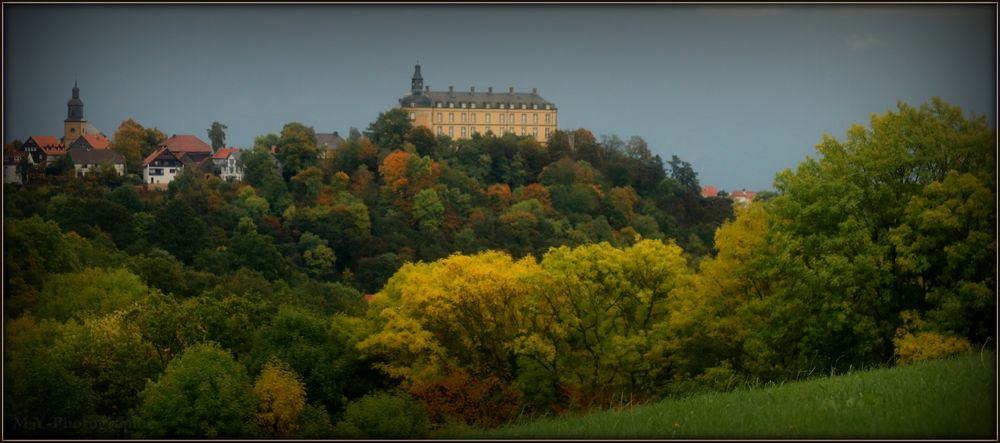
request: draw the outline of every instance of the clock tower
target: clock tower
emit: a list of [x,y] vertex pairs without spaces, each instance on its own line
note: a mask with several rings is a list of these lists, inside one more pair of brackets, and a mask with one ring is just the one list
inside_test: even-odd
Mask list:
[[72,91],[72,98],[67,102],[68,110],[68,115],[64,122],[64,129],[63,146],[68,148],[72,143],[84,133],[87,121],[83,117],[83,103],[79,96],[79,89],[75,81]]

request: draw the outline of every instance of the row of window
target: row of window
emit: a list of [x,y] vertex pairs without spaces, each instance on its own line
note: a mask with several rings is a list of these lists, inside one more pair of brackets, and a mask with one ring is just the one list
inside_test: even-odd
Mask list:
[[[477,129],[474,125],[468,128],[468,133],[466,127],[460,127],[460,138],[466,138],[470,134],[474,134],[478,133]],[[508,129],[501,127],[498,135],[502,136],[508,133],[512,134],[516,134],[515,128],[511,127]],[[455,134],[454,127],[449,127],[447,130],[447,136],[454,138]],[[537,139],[538,137],[538,128],[531,128],[531,135]],[[544,134],[546,141],[550,136],[551,128],[545,128]],[[444,128],[438,126],[437,131],[437,135],[444,135]],[[522,127],[520,133],[521,136],[527,136],[527,128]]]
[[[162,175],[164,174],[163,169],[164,168],[150,168],[149,171],[149,175],[153,176],[153,175],[157,176]],[[170,174],[176,173],[176,169],[171,168],[169,171]]]
[[[523,103],[519,105],[515,104],[509,104],[499,103],[495,106],[499,109],[528,109],[528,105]],[[436,102],[434,107],[441,108],[446,106],[449,108],[456,108],[456,102],[447,102],[446,104],[442,102]],[[467,102],[458,102],[459,108],[467,108],[475,109],[477,108],[477,104],[473,102],[465,103]],[[552,109],[550,104],[546,104],[541,107],[537,104],[532,104],[530,109],[545,109],[547,110]],[[488,109],[492,109],[492,103],[484,103],[483,108]],[[410,106],[415,106],[412,102]]]
[[[469,123],[477,124],[477,117],[475,112],[468,113]],[[520,113],[521,124],[527,124],[527,120],[528,114],[524,113]],[[485,117],[485,124],[492,124],[491,120],[492,114],[486,112]],[[455,123],[455,113],[448,113],[448,123]],[[546,124],[552,124],[552,114],[546,114],[544,119]],[[436,116],[437,123],[443,123],[443,113],[438,112]],[[532,123],[537,125],[539,122],[538,114],[532,114]],[[467,113],[461,113],[460,116],[461,123],[466,124]],[[499,116],[499,124],[505,124],[505,114],[501,113]],[[509,122],[514,124],[515,118],[515,113],[509,113]],[[416,115],[412,111],[410,114],[410,120],[416,120]]]

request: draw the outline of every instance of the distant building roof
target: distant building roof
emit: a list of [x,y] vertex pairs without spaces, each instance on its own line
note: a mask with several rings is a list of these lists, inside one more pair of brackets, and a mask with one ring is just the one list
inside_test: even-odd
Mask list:
[[103,150],[110,148],[110,141],[102,134],[92,134],[86,133],[83,134],[71,144],[70,149],[80,147]]
[[173,153],[190,152],[206,152],[211,154],[212,150],[211,146],[206,143],[195,136],[191,135],[174,135],[160,143],[159,147],[168,147]]
[[214,159],[226,159],[232,154],[238,154],[241,150],[238,148],[221,148],[211,157]]
[[316,133],[317,144],[317,148],[322,149],[335,149],[345,141],[336,130],[332,133]]
[[177,156],[173,153],[166,147],[160,147],[155,151],[145,158],[143,162],[143,166],[147,166],[162,155],[167,155],[177,160]]
[[740,190],[742,191],[734,191],[729,194],[729,198],[734,201],[741,202],[748,202],[753,200],[756,193],[752,191]]
[[702,196],[707,198],[708,197],[714,197],[718,195],[718,191],[717,188],[711,185],[707,185],[702,188]]
[[102,162],[107,161],[113,164],[125,164],[125,158],[120,154],[109,149],[95,149],[93,150],[77,147],[69,149],[68,153],[74,164],[98,164]]
[[447,91],[423,91],[419,94],[412,94],[404,97],[399,100],[401,107],[438,107],[439,102],[443,108],[449,108],[449,103],[453,103],[455,108],[459,108],[463,102],[469,108],[474,104],[476,108],[498,108],[502,103],[506,108],[511,106],[518,108],[523,104],[530,109],[533,104],[541,108],[548,104],[554,110],[555,105],[538,95],[536,89],[530,93],[514,92],[512,87],[506,92],[493,92],[491,87],[487,92],[475,92],[473,87],[468,91],[455,91],[451,89]]
[[24,143],[26,144],[32,141],[40,148],[47,151],[50,150],[62,150],[63,146],[62,142],[57,137],[53,136],[35,135],[37,136],[32,136]]

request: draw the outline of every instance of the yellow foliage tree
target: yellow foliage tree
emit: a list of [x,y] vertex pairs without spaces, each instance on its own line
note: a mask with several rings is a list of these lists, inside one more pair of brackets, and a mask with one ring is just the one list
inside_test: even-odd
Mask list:
[[255,419],[263,431],[271,436],[287,437],[292,436],[298,429],[298,419],[306,405],[306,392],[305,385],[297,374],[282,363],[272,360],[267,363],[255,383],[254,389],[259,399],[259,404]]

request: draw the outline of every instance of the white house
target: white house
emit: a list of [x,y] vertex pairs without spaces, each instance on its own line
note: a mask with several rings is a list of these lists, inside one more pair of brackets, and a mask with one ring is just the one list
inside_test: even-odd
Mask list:
[[217,176],[224,180],[243,181],[243,171],[242,162],[240,158],[242,151],[237,148],[221,148],[213,155],[212,160],[215,172]]
[[180,172],[183,167],[183,164],[179,157],[166,147],[160,147],[146,158],[143,163],[143,180],[145,184],[166,185],[172,181]]

